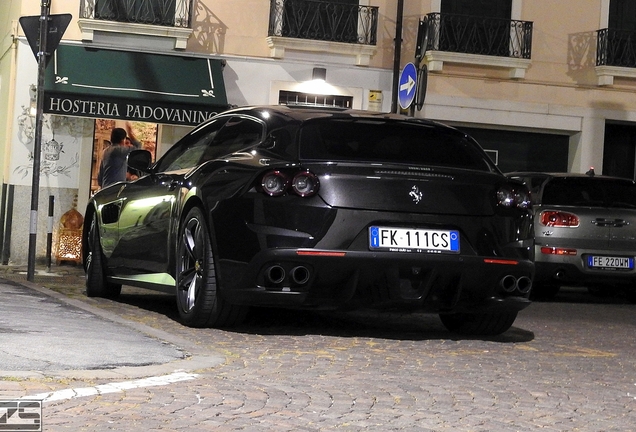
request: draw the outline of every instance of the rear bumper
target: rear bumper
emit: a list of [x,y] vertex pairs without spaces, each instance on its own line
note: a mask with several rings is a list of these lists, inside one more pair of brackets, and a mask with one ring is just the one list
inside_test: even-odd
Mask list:
[[582,286],[603,284],[607,285],[612,284],[622,285],[627,284],[636,284],[636,269],[627,270],[597,269],[587,268],[586,261],[588,255],[613,256],[622,257],[629,256],[634,257],[634,255],[620,251],[587,250],[577,249],[577,255],[550,255],[542,254],[538,246],[535,251],[535,282],[544,284],[549,283],[564,285],[569,285]]
[[536,262],[536,270],[535,283],[582,286],[597,285],[636,285],[636,273],[633,271],[613,270],[592,270],[590,269],[582,270],[579,265],[565,262],[558,263],[544,262]]
[[356,251],[328,251],[293,249],[272,249],[259,252],[249,264],[219,262],[219,279],[222,295],[231,303],[259,306],[271,306],[297,308],[336,308],[349,303],[377,306],[401,307],[442,313],[465,312],[519,311],[529,305],[528,295],[534,272],[534,264],[528,260],[493,260],[482,257],[445,254],[403,253]]

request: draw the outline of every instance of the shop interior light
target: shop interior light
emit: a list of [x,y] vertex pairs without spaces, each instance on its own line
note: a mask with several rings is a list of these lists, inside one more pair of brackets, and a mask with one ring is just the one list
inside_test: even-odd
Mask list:
[[34,117],[37,113],[37,89],[36,85],[32,84],[31,84],[29,88],[30,104],[29,111],[29,115]]

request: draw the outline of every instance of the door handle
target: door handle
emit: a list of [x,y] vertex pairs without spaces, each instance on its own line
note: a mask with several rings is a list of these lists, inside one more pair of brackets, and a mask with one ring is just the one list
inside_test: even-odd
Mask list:
[[179,186],[179,182],[175,180],[171,180],[168,184],[168,190],[172,191],[176,189]]
[[170,191],[172,191],[176,189],[180,184],[180,182],[168,176],[162,176],[159,180],[159,184],[165,187]]

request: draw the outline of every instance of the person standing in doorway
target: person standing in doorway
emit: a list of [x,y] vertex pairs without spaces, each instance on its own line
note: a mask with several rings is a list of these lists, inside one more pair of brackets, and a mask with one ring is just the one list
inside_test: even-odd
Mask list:
[[[101,188],[106,187],[114,183],[128,180],[127,173],[126,159],[130,151],[141,147],[141,143],[135,139],[131,132],[130,140],[127,138],[128,134],[124,128],[114,128],[111,132],[111,145],[104,150],[98,176],[98,183]],[[128,125],[129,132],[132,131]]]

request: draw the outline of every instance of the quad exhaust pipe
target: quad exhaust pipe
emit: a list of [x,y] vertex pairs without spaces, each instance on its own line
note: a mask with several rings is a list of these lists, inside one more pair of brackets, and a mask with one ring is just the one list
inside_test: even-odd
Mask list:
[[511,293],[515,291],[525,294],[529,292],[532,286],[532,280],[526,276],[522,276],[518,278],[512,275],[506,275],[500,280],[499,284],[502,289],[506,292]]
[[532,281],[529,277],[525,276],[524,276],[517,278],[516,288],[518,291],[524,294],[528,293],[531,289],[532,285]]
[[273,284],[279,284],[283,282],[285,278],[286,273],[283,267],[279,265],[273,265],[266,269],[265,274],[267,281]]
[[507,292],[513,292],[515,289],[517,281],[516,277],[512,275],[505,275],[500,281],[500,285],[503,290]]
[[309,270],[304,266],[297,266],[292,269],[290,273],[292,281],[297,285],[302,285],[306,284],[309,280],[310,274]]
[[[287,277],[286,271],[283,266],[277,264],[269,267],[265,270],[264,275],[267,282],[273,285],[278,285],[283,283]],[[308,268],[302,265],[293,267],[289,273],[289,278],[292,284],[296,286],[306,285],[310,278],[310,272]]]

